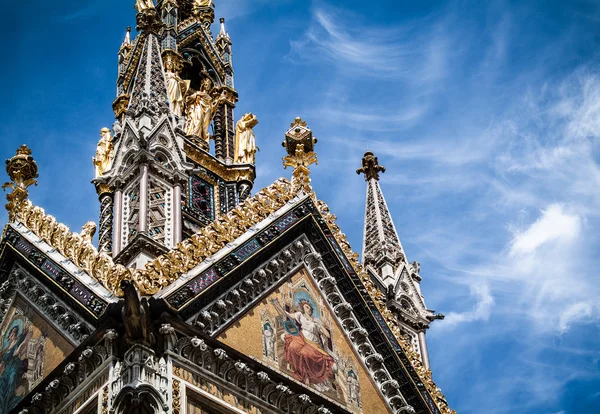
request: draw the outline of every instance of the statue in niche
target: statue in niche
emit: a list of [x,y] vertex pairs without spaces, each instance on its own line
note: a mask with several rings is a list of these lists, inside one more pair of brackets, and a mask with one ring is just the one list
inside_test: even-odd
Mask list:
[[255,155],[257,150],[254,132],[253,129],[258,123],[256,116],[250,113],[245,113],[236,125],[236,145],[235,162],[243,164],[253,164],[255,161]]
[[136,8],[138,12],[143,12],[151,9],[155,9],[154,3],[153,0],[136,0],[136,3],[135,8]]
[[166,78],[167,88],[172,104],[173,113],[180,118],[183,114],[185,102],[185,96],[189,88],[190,82],[189,80],[183,81],[176,72],[172,71],[166,71]]
[[225,101],[224,95],[217,97],[213,97],[213,87],[210,79],[206,78],[202,81],[200,91],[194,92],[187,97],[187,123],[185,133],[190,136],[197,136],[208,144],[210,139],[209,130],[210,123],[211,123],[218,105]]
[[112,165],[114,155],[114,151],[113,138],[110,129],[106,128],[102,128],[100,132],[101,138],[98,143],[95,157],[93,157],[93,163],[95,167],[96,171],[96,178],[100,177],[110,169]]

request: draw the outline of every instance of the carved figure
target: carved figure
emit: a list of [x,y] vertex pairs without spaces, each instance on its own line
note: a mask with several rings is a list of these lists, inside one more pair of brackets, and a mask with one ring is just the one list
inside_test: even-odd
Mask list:
[[136,3],[135,8],[136,8],[138,12],[143,12],[150,9],[154,9],[155,8],[153,0],[136,0]]
[[124,294],[124,305],[122,309],[122,315],[125,326],[125,342],[130,345],[134,343],[142,343],[150,347],[156,343],[150,320],[148,300],[144,298],[140,301],[137,291],[132,282],[126,280],[122,280],[120,286]]
[[257,150],[255,136],[252,128],[257,125],[258,121],[255,115],[248,113],[243,115],[236,125],[236,146],[235,163],[252,164],[255,162],[255,155]]
[[176,116],[181,117],[183,113],[185,101],[184,97],[187,92],[189,88],[190,81],[185,81],[180,78],[177,73],[171,71],[167,71],[166,76],[167,90],[171,99],[173,112]]
[[213,100],[212,91],[212,82],[206,77],[202,82],[200,90],[188,96],[187,101],[187,118],[186,135],[196,136],[208,143],[210,138],[209,133],[209,127],[214,115],[217,106],[224,101],[223,95]]
[[101,138],[98,143],[96,153],[96,155],[93,159],[94,166],[96,167],[96,178],[101,176],[111,168],[114,156],[114,151],[113,138],[111,134],[110,129],[106,128],[102,128],[100,132]]
[[92,240],[97,228],[96,223],[89,221],[82,228],[80,235],[82,237],[83,241],[92,244]]

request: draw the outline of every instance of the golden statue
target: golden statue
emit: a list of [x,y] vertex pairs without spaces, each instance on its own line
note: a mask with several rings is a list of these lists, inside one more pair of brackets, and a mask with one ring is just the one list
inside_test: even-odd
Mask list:
[[135,8],[136,8],[138,12],[143,12],[147,10],[154,9],[155,9],[155,6],[153,0],[136,0],[136,3]]
[[189,88],[190,83],[189,79],[185,81],[180,78],[178,74],[172,71],[167,71],[165,76],[166,78],[167,88],[172,104],[173,113],[178,117],[182,116],[184,110],[185,100],[184,98]]
[[258,123],[256,116],[250,113],[245,113],[236,125],[236,144],[235,163],[252,164],[255,162],[255,155],[257,150],[254,132],[253,129]]
[[187,115],[186,134],[192,136],[196,136],[208,143],[210,138],[209,131],[209,127],[214,115],[217,106],[225,100],[223,94],[217,98],[213,98],[212,93],[213,89],[211,80],[206,78],[202,81],[200,91],[195,92],[187,97]]
[[111,168],[114,155],[114,151],[113,138],[111,134],[110,129],[106,128],[102,128],[100,132],[101,138],[98,143],[96,153],[96,155],[93,159],[93,163],[96,169],[96,178],[101,176]]

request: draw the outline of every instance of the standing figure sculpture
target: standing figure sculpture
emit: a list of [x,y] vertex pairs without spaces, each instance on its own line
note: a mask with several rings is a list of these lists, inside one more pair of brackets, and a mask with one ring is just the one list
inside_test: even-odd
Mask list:
[[155,7],[153,0],[136,0],[136,4],[135,7],[140,13],[150,9],[154,9]]
[[96,155],[93,159],[93,163],[96,169],[96,178],[101,176],[111,168],[114,155],[114,150],[113,139],[109,128],[102,128],[100,132],[101,138],[98,143],[96,153]]
[[250,113],[245,113],[236,125],[236,139],[235,162],[243,164],[253,164],[255,161],[255,155],[257,150],[255,136],[252,128],[258,124],[256,116]]
[[210,139],[209,128],[218,105],[224,101],[224,97],[213,98],[212,93],[212,82],[206,77],[202,82],[200,90],[188,96],[187,101],[187,123],[185,131],[187,135],[199,137],[200,139],[208,144]]
[[172,71],[167,71],[165,77],[166,75],[167,90],[172,103],[173,113],[180,118],[183,114],[185,101],[185,95],[189,89],[189,85],[190,81],[185,81],[180,78],[178,74]]

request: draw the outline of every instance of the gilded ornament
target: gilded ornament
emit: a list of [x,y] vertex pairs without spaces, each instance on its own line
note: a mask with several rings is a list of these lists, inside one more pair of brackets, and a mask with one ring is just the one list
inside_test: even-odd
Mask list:
[[108,400],[109,396],[108,387],[105,387],[102,392],[102,414],[108,414],[109,410],[109,406],[108,408],[109,402]]
[[255,164],[255,155],[257,150],[255,136],[253,129],[258,123],[256,116],[250,113],[246,113],[242,117],[236,124],[235,163],[248,164]]
[[136,2],[135,7],[138,12],[144,12],[148,10],[154,10],[155,6],[153,0],[136,0]]
[[181,410],[181,384],[179,380],[174,379],[173,382],[173,414],[180,414]]
[[121,94],[123,95],[118,96],[112,105],[115,116],[117,118],[121,117],[126,112],[129,105],[130,96],[126,94]]
[[88,244],[92,244],[92,240],[94,235],[95,235],[97,228],[97,226],[95,222],[89,221],[83,226],[82,231],[80,235],[84,242],[87,242]]
[[98,143],[95,156],[93,159],[93,163],[95,167],[96,174],[96,178],[98,178],[105,174],[112,166],[114,155],[114,147],[112,134],[109,128],[102,128],[100,132],[101,137]]
[[365,180],[368,181],[372,179],[379,181],[379,172],[385,173],[386,169],[385,167],[379,165],[378,158],[374,156],[372,152],[369,151],[365,153],[362,162],[362,167],[357,170],[357,174],[365,174]]
[[16,152],[15,156],[6,161],[6,170],[11,180],[1,187],[5,190],[8,188],[12,189],[11,193],[7,194],[7,201],[6,208],[8,212],[9,220],[12,223],[17,217],[17,213],[21,206],[28,196],[28,188],[32,185],[37,185],[38,171],[37,164],[31,155],[32,151],[25,145],[22,145]]

